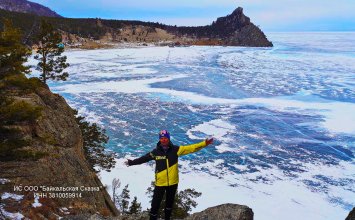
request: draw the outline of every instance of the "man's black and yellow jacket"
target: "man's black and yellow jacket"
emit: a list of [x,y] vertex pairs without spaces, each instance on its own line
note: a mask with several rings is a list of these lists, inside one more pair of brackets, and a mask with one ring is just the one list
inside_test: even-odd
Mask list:
[[169,141],[169,149],[165,152],[159,142],[158,142],[157,146],[154,150],[139,158],[132,160],[128,160],[128,166],[141,164],[147,162],[151,160],[156,160],[155,179],[155,186],[168,186],[178,184],[179,180],[178,167],[178,157],[184,155],[198,151],[206,146],[206,142],[204,141],[199,143],[185,146],[178,146],[174,145]]

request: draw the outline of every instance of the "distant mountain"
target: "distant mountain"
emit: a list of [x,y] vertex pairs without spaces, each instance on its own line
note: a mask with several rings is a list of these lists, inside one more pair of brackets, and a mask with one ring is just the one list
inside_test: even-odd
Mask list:
[[0,0],[0,9],[6,10],[9,11],[27,13],[34,14],[39,16],[52,17],[63,17],[58,14],[47,7],[44,6],[37,3],[35,3],[25,0]]

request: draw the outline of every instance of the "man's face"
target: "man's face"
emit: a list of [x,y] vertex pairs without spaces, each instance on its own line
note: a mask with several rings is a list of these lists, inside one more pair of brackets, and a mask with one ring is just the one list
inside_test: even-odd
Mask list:
[[169,139],[167,137],[164,137],[160,138],[160,143],[163,145],[168,145],[169,143]]

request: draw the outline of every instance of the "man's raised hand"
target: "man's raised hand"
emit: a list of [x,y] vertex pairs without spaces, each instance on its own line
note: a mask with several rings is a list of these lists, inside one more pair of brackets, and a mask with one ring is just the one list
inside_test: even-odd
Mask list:
[[129,159],[124,162],[124,163],[127,167],[131,165],[128,164],[132,161]]

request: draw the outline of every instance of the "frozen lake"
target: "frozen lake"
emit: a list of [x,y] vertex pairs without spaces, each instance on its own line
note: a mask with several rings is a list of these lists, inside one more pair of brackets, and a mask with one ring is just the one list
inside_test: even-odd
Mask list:
[[180,158],[180,189],[193,188],[202,193],[195,211],[199,211],[208,207],[228,202],[247,205],[252,208],[256,219],[302,219],[323,220],[344,219],[355,204],[355,45],[355,33],[272,33],[267,36],[275,44],[273,48],[215,47],[154,47],[66,52],[70,64],[68,81],[50,83],[51,89],[65,97],[71,106],[77,109],[92,122],[97,122],[106,129],[111,139],[107,147],[119,154],[117,166],[111,173],[101,171],[101,177],[104,184],[110,185],[113,178],[119,178],[123,184],[129,184],[132,199],[135,195],[145,208],[150,207],[145,191],[154,178],[153,163],[128,168],[123,165],[124,160],[142,155],[155,147],[160,129],[169,129],[174,144],[181,145],[197,142],[212,134],[216,139],[215,143],[197,153]]

